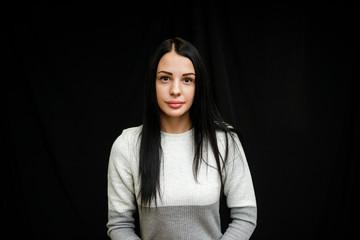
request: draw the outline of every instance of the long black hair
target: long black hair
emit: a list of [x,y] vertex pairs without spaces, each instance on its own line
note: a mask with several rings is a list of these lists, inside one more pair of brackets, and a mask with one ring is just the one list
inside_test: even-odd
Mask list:
[[[202,162],[207,163],[203,155],[203,150],[206,143],[210,144],[216,160],[218,173],[223,187],[223,181],[222,177],[223,165],[227,159],[228,155],[228,136],[233,137],[233,133],[237,134],[236,130],[225,123],[216,107],[210,92],[209,86],[209,82],[204,63],[197,49],[189,42],[179,37],[163,41],[156,49],[150,60],[145,83],[145,96],[143,122],[141,137],[139,168],[141,205],[151,205],[151,201],[157,202],[157,193],[160,189],[161,148],[161,132],[160,111],[157,100],[155,87],[156,73],[159,61],[163,55],[174,50],[178,54],[188,58],[192,61],[195,70],[196,80],[194,101],[190,109],[190,116],[194,133],[194,146],[195,151],[193,163],[193,173],[196,180]],[[226,139],[225,143],[226,149],[224,156],[221,155],[218,146],[216,132],[218,130],[225,132]]]

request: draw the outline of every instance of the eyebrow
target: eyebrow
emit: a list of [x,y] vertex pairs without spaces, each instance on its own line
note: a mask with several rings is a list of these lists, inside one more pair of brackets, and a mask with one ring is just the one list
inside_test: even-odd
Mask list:
[[[163,71],[159,71],[158,74],[160,73],[164,73],[172,76],[173,74],[171,72]],[[194,75],[195,77],[195,73],[186,73],[181,76],[183,76]]]

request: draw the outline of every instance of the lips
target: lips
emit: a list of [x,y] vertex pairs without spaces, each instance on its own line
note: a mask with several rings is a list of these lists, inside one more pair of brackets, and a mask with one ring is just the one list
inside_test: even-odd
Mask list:
[[184,103],[183,101],[178,101],[173,100],[165,102],[172,108],[176,109],[181,107]]

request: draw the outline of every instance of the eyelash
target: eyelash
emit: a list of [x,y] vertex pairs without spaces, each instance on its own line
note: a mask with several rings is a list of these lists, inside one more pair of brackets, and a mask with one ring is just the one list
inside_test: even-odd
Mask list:
[[[184,82],[187,83],[193,82],[193,79],[191,78],[184,78]],[[159,78],[164,81],[168,81],[169,79],[170,78],[166,76],[163,76]]]

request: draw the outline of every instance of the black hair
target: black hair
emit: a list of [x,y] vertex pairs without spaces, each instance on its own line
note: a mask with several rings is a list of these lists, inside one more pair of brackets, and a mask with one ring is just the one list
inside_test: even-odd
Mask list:
[[[205,65],[197,49],[189,42],[183,39],[177,37],[172,39],[168,39],[162,42],[156,49],[150,60],[145,81],[145,96],[143,121],[139,159],[140,195],[142,205],[150,205],[153,200],[157,204],[157,194],[160,189],[160,173],[162,149],[161,148],[161,133],[160,110],[157,101],[155,84],[157,67],[160,60],[163,55],[169,52],[174,51],[178,54],[188,58],[192,61],[195,71],[196,78],[195,83],[195,94],[193,103],[190,109],[190,116],[194,133],[194,147],[195,151],[193,163],[193,170],[194,178],[196,179],[202,162],[207,163],[203,155],[203,151],[205,144],[209,143],[216,159],[218,173],[223,187],[223,181],[222,177],[223,165],[228,157],[228,136],[233,137],[238,132],[236,130],[225,123],[216,107],[210,92],[208,74],[207,76]],[[224,156],[221,155],[218,146],[216,132],[218,130],[225,132],[226,139],[225,143],[226,149]]]

